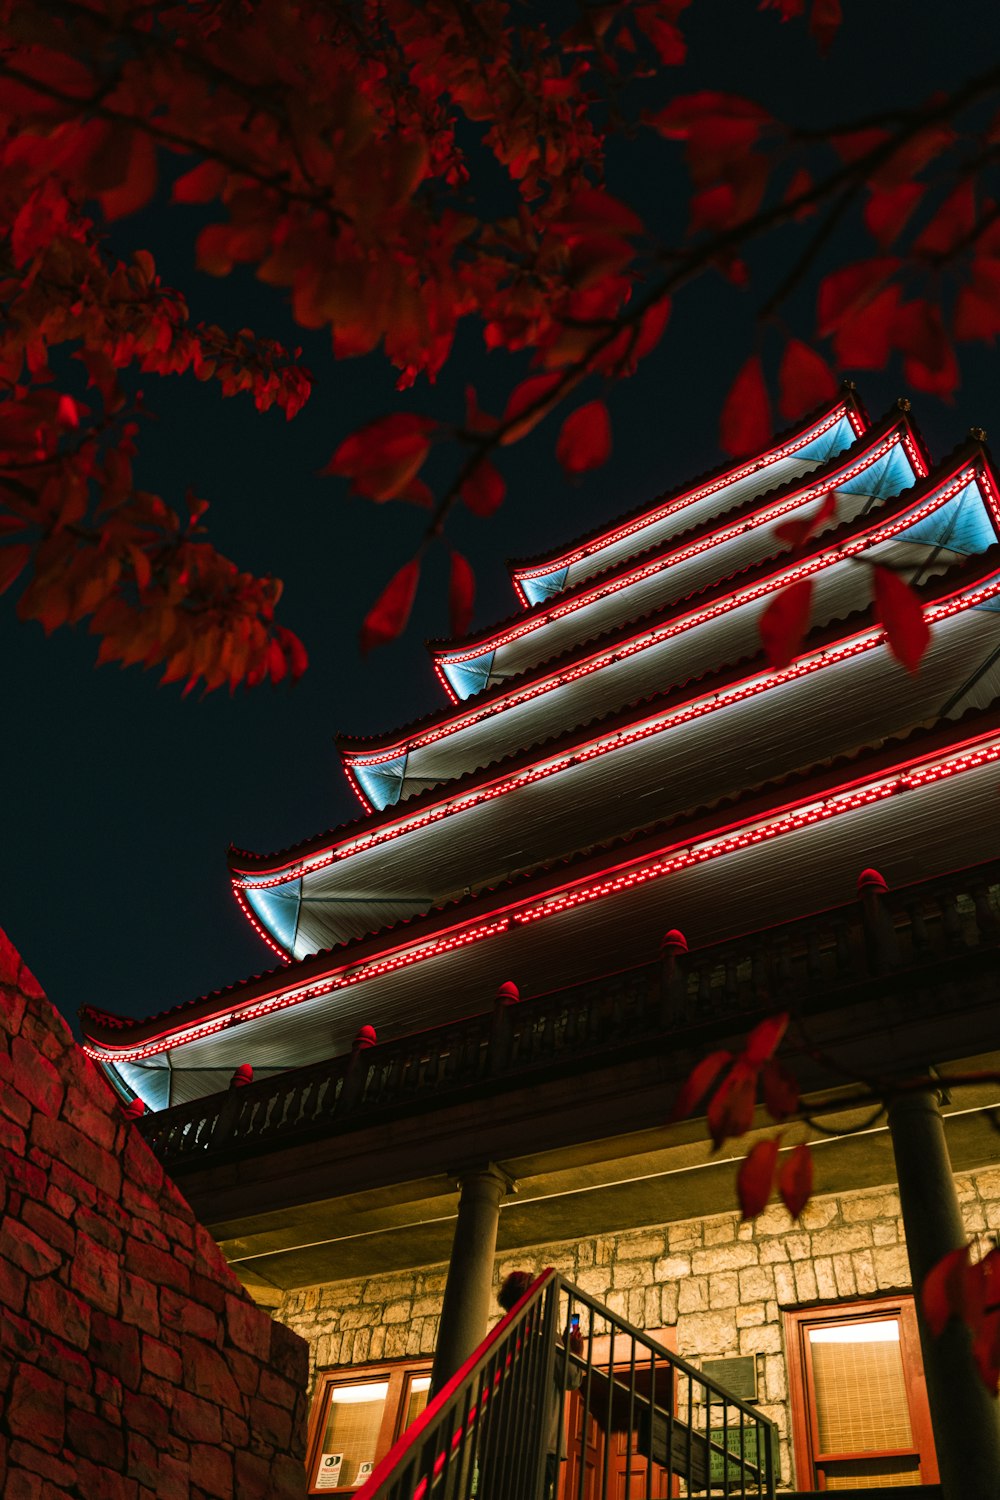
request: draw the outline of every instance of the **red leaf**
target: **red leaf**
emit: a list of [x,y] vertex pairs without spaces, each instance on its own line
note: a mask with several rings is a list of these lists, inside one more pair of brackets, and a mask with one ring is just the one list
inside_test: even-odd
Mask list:
[[757,1070],[742,1059],[738,1059],[708,1105],[706,1118],[715,1150],[728,1138],[745,1134],[752,1122],[756,1094]]
[[904,363],[904,376],[913,388],[949,399],[959,383],[959,371],[954,352],[944,328],[938,306],[921,297],[898,308],[890,325],[890,339],[907,356]]
[[889,357],[891,346],[891,331],[902,293],[898,285],[885,288],[865,306],[844,316],[834,333],[833,346],[837,363],[841,368],[879,369],[884,367]]
[[897,574],[884,566],[876,565],[874,569],[874,579],[876,614],[885,629],[890,650],[909,671],[915,672],[929,643],[930,632],[919,601],[907,583]]
[[787,1028],[789,1017],[786,1012],[766,1019],[758,1024],[749,1035],[744,1052],[746,1058],[752,1065],[761,1065],[772,1057],[783,1037]]
[[657,346],[662,336],[670,316],[671,302],[669,298],[665,297],[644,312],[640,321],[639,332],[632,350],[633,358],[637,361],[643,358]]
[[153,195],[156,185],[156,152],[151,139],[141,131],[132,131],[123,145],[123,171],[119,180],[109,189],[99,192],[98,196],[105,217],[114,220],[136,211],[147,203]]
[[913,250],[916,254],[933,258],[947,256],[963,241],[972,235],[976,220],[975,192],[973,183],[968,180],[959,185],[942,204],[929,223],[914,241]]
[[610,419],[605,402],[595,399],[579,408],[568,416],[562,427],[556,446],[556,456],[567,475],[576,475],[601,466],[607,461],[611,447]]
[[657,8],[652,5],[637,7],[635,14],[636,23],[644,33],[655,49],[661,62],[666,66],[679,66],[684,63],[686,55],[686,45],[682,35],[677,27],[657,14]]
[[453,550],[451,556],[449,587],[450,628],[453,638],[459,638],[467,633],[471,618],[475,591],[475,580],[473,572],[469,564],[462,554]]
[[737,1176],[737,1190],[743,1221],[749,1220],[760,1214],[766,1206],[771,1194],[780,1138],[776,1136],[756,1143],[740,1165]]
[[755,355],[749,358],[738,373],[724,404],[720,426],[721,445],[726,452],[734,456],[743,456],[766,447],[771,437],[771,419],[770,408],[760,357]]
[[826,277],[820,286],[817,307],[817,332],[822,337],[833,333],[844,318],[866,306],[898,268],[901,262],[895,258],[876,258],[852,264]]
[[820,52],[825,54],[829,49],[840,26],[843,18],[840,0],[814,0],[810,16],[809,31],[818,44]]
[[64,394],[59,397],[57,408],[57,419],[60,424],[67,427],[75,428],[79,426],[79,406],[72,396]]
[[547,413],[555,402],[546,398],[561,383],[563,376],[559,371],[530,377],[515,388],[508,400],[503,419],[505,424],[525,413],[529,413],[522,422],[515,422],[502,439],[504,445],[511,444],[530,432]]
[[558,218],[551,221],[551,227],[564,235],[591,234],[598,231],[605,235],[612,234],[638,235],[644,231],[644,222],[635,212],[620,200],[602,189],[589,187],[576,191],[559,213]]
[[420,563],[418,559],[413,559],[402,567],[392,578],[364,620],[360,641],[362,654],[366,655],[370,650],[397,637],[406,626],[413,604],[419,578]]
[[400,497],[410,486],[429,451],[431,434],[437,425],[433,419],[412,413],[397,412],[371,422],[343,441],[322,473],[350,477],[355,492],[379,502]]
[[808,1144],[800,1143],[789,1154],[783,1163],[778,1178],[779,1193],[790,1215],[795,1219],[800,1216],[811,1195],[813,1184],[813,1162]]
[[992,342],[1000,329],[1000,261],[978,257],[972,262],[970,283],[959,290],[953,324],[954,337],[961,340],[981,340]]
[[812,579],[803,579],[781,590],[761,614],[758,627],[760,636],[771,665],[778,670],[787,666],[796,654],[809,625],[811,603]]
[[172,200],[179,203],[196,204],[209,202],[219,194],[226,180],[227,170],[222,164],[214,161],[204,161],[175,181],[172,191]]
[[0,548],[0,593],[4,592],[10,587],[20,574],[30,559],[33,550],[31,545],[26,543],[17,543]]
[[896,239],[925,192],[925,186],[915,182],[905,182],[890,188],[873,188],[864,210],[864,219],[867,227],[881,248],[885,249]]
[[792,421],[805,412],[830,400],[837,394],[837,382],[825,360],[801,340],[790,339],[785,348],[779,372],[779,411],[786,420]]
[[732,1061],[732,1054],[724,1049],[710,1054],[700,1061],[691,1072],[682,1087],[670,1115],[671,1122],[688,1115],[712,1085],[722,1069]]
[[836,491],[830,490],[816,511],[806,518],[784,522],[774,528],[774,534],[794,547],[802,545],[817,529],[820,525],[835,516],[837,505]]
[[960,1313],[964,1307],[963,1284],[969,1264],[969,1246],[966,1244],[947,1253],[926,1275],[920,1292],[922,1309],[930,1330],[936,1337],[942,1332],[952,1315]]
[[460,491],[462,499],[473,513],[482,517],[490,517],[498,508],[505,497],[505,482],[494,466],[484,459],[463,483]]
[[799,1106],[799,1091],[796,1079],[782,1064],[772,1058],[765,1065],[762,1070],[761,1079],[764,1101],[769,1114],[779,1123],[795,1115]]

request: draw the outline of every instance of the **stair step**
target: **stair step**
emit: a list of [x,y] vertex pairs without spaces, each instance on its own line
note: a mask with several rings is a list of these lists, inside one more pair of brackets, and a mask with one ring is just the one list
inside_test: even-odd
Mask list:
[[[922,1484],[893,1487],[889,1492],[894,1500],[942,1500],[942,1490],[940,1484]],[[887,1500],[887,1490],[883,1487],[874,1488],[863,1485],[855,1488],[836,1491],[838,1500]],[[778,1491],[777,1500],[814,1500],[818,1494],[828,1494],[830,1491],[797,1491]]]

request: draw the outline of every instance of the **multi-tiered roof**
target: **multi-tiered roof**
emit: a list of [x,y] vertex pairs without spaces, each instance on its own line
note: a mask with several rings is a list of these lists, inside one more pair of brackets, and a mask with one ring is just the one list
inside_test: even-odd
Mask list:
[[[348,1048],[360,1024],[373,1023],[382,1039],[481,1009],[500,975],[514,974],[525,993],[539,993],[651,959],[665,927],[679,926],[699,944],[839,902],[861,864],[876,864],[895,884],[995,854],[991,817],[1000,749],[1000,501],[995,473],[978,434],[933,468],[903,402],[874,426],[849,391],[750,462],[721,470],[555,555],[513,566],[521,610],[492,630],[431,647],[435,668],[452,702],[408,727],[368,741],[340,739],[341,760],[367,811],[361,819],[275,855],[229,854],[234,892],[247,917],[284,962],[278,969],[140,1022],[84,1010],[89,1047],[153,1106],[221,1088],[237,1063],[260,1069],[297,1066]],[[894,660],[870,607],[872,562],[889,563],[912,582],[932,627],[931,645],[915,676]],[[812,579],[812,629],[795,661],[779,672],[769,668],[760,647],[759,616],[783,587]],[[796,548],[775,527],[821,513],[826,519]]]

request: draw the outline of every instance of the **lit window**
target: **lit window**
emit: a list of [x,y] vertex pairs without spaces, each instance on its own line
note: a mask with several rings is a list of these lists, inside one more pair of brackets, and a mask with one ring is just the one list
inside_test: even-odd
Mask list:
[[936,1481],[937,1475],[912,1299],[897,1299],[892,1302],[856,1304],[786,1315],[799,1488],[815,1485],[830,1492],[862,1486],[888,1488]]
[[430,1383],[427,1362],[361,1368],[356,1367],[324,1372],[320,1377],[312,1411],[309,1466],[310,1494],[320,1494],[330,1491],[351,1492],[363,1484],[400,1433],[423,1411],[428,1399]]

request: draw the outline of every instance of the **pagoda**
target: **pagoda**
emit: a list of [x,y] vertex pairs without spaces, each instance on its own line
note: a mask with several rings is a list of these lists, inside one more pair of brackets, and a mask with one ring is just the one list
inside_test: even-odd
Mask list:
[[[232,890],[247,919],[282,962],[267,972],[142,1020],[124,1019],[88,1006],[80,1012],[88,1049],[123,1089],[157,1110],[225,1087],[235,1066],[249,1063],[259,1076],[348,1051],[361,1021],[386,1040],[477,1011],[500,971],[517,975],[523,992],[534,995],[628,968],[637,952],[654,953],[668,917],[693,946],[714,942],[835,904],[862,862],[891,869],[895,882],[980,862],[995,852],[994,828],[975,811],[993,788],[1000,751],[1000,568],[998,480],[979,432],[934,465],[903,401],[874,423],[850,387],[750,460],[721,468],[553,554],[511,564],[518,611],[495,627],[430,647],[446,703],[417,722],[370,739],[339,738],[341,764],[365,811],[357,820],[271,855],[229,851]],[[931,627],[931,643],[916,674],[894,659],[871,605],[873,563],[890,565],[915,588]],[[812,580],[811,630],[791,664],[773,671],[760,648],[759,616],[780,591],[802,579]],[[808,541],[793,548],[782,524],[819,516]]]

